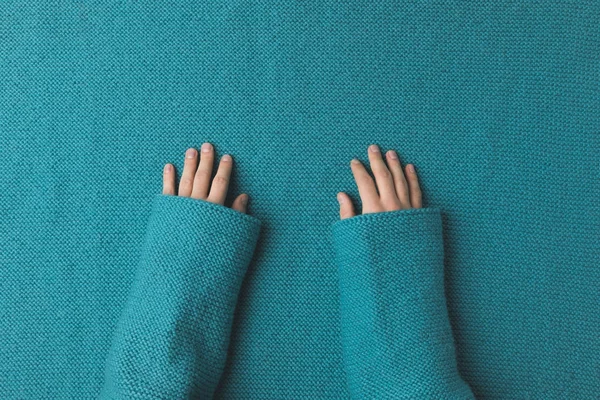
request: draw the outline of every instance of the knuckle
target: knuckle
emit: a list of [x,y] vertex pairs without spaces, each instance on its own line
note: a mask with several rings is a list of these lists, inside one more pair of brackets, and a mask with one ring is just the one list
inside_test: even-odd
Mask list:
[[398,175],[401,171],[401,169],[398,164],[391,164],[390,166],[389,164],[389,169],[394,177]]
[[386,168],[382,168],[382,169],[378,171],[378,175],[385,179],[388,179],[392,177],[392,175],[390,171]]
[[188,176],[183,176],[180,183],[183,186],[190,186],[193,184],[193,180],[192,178]]
[[399,171],[399,173],[395,175],[394,180],[398,183],[402,184],[406,183],[406,180],[404,175],[400,169]]
[[211,174],[208,170],[204,169],[198,169],[196,173],[196,179],[210,179]]
[[368,184],[373,183],[373,180],[370,175],[366,174],[361,174],[358,178],[358,179],[361,183]]
[[388,210],[397,210],[401,208],[402,206],[402,204],[399,199],[395,198],[387,200],[386,199],[383,203],[385,209]]
[[405,179],[399,178],[395,180],[396,187],[401,191],[407,191],[408,189],[408,185]]
[[215,184],[222,185],[223,185],[227,184],[229,180],[225,177],[220,175],[215,176],[213,183]]

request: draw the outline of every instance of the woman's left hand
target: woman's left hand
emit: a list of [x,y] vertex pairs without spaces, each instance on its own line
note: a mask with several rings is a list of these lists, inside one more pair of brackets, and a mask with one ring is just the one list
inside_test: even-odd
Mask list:
[[[375,182],[358,158],[353,158],[350,164],[359,192],[362,204],[362,214],[392,211],[401,209],[422,208],[422,197],[415,169],[413,164],[406,164],[406,176],[402,169],[397,153],[393,150],[389,150],[386,154],[386,158],[389,168],[384,161],[379,147],[374,144],[368,147],[368,156],[371,169],[375,177]],[[346,219],[356,215],[351,199],[345,192],[339,192],[337,196],[340,206],[340,219]]]

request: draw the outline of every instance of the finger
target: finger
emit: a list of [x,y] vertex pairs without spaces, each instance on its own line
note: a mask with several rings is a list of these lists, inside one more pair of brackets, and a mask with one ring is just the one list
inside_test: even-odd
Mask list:
[[387,209],[396,209],[400,206],[400,202],[396,192],[392,173],[390,172],[383,159],[379,147],[375,144],[368,147],[368,154],[371,169],[374,175],[379,193],[381,204],[385,205]]
[[375,183],[363,165],[358,159],[354,158],[351,162],[351,167],[358,189],[362,204],[364,214],[365,209],[371,210],[379,208],[379,196],[376,189]]
[[209,143],[207,142],[202,144],[201,151],[200,163],[195,174],[192,195],[191,197],[198,199],[206,199],[209,191],[214,161],[214,147]]
[[229,184],[233,161],[232,162],[232,157],[228,154],[226,154],[221,158],[217,172],[212,182],[210,192],[207,200],[211,202],[223,205],[226,197]]
[[422,208],[422,195],[415,168],[413,164],[408,164],[406,168],[407,172],[407,176],[410,193],[411,204],[413,208]]
[[337,194],[337,198],[340,205],[340,219],[344,219],[349,218],[355,216],[355,211],[352,202],[350,198],[345,192],[340,192]]
[[247,213],[247,209],[248,195],[246,194],[240,194],[234,201],[231,208],[238,211],[243,213]]
[[171,195],[175,195],[175,172],[174,168],[172,164],[169,163],[164,165],[163,172],[163,194]]
[[399,158],[397,154],[394,150],[391,150],[386,153],[386,157],[388,162],[389,167],[392,173],[397,195],[402,205],[406,208],[410,208],[409,188],[404,175]]
[[189,197],[192,192],[193,186],[194,176],[196,171],[197,163],[197,151],[193,148],[189,148],[186,152],[184,162],[184,168],[180,182],[179,187],[179,196]]

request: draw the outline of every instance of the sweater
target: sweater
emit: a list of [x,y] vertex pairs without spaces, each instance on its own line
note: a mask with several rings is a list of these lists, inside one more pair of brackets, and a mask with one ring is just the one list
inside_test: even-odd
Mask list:
[[[109,351],[101,399],[213,399],[225,365],[239,289],[254,253],[262,220],[215,203],[186,197],[159,194],[154,197],[153,207],[132,289]],[[442,230],[440,208],[420,208],[359,215],[335,222],[332,227],[340,297],[340,331],[343,364],[348,392],[354,399],[415,398],[474,399],[472,393],[457,371],[454,345],[444,295]]]
[[[463,1],[240,1],[7,1],[0,3],[0,367],[0,399],[166,399],[187,398],[264,399],[597,399],[600,392],[600,85],[600,2],[580,0],[467,2]],[[347,192],[360,213],[359,195],[348,164],[354,156],[367,165],[367,145],[396,150],[403,165],[415,164],[423,194],[423,208],[339,218],[336,192]],[[232,154],[234,166],[225,207],[195,199],[160,194],[163,164],[173,163],[180,177],[185,149],[212,142],[217,156]],[[227,207],[240,192],[250,195],[248,215]]]

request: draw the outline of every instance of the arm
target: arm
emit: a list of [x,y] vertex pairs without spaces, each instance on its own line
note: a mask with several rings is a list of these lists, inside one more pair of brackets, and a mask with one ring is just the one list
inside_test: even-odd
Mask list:
[[105,366],[105,379],[100,399],[157,399],[212,398],[224,368],[237,298],[247,268],[253,257],[262,222],[257,218],[246,214],[247,195],[243,194],[237,197],[230,208],[224,206],[232,167],[232,158],[228,154],[222,157],[214,180],[211,184],[214,151],[210,143],[204,143],[199,166],[196,149],[191,148],[187,151],[178,196],[175,195],[175,174],[172,164],[166,164],[163,175],[163,193],[155,195],[137,271],[128,300],[117,326]]
[[360,161],[353,159],[351,166],[363,205],[362,215],[356,215],[350,197],[342,191],[338,193],[341,220],[334,222],[331,229],[339,278],[342,352],[349,391],[353,399],[474,399],[469,387],[460,377],[457,368],[453,338],[447,310],[444,288],[442,224],[440,208],[422,208],[421,192],[414,165],[408,163],[405,176],[395,150],[386,152],[387,166],[377,145],[371,145],[369,149],[369,160],[376,179],[372,179]]
[[220,205],[193,198],[159,194],[155,197],[136,277],[123,314],[118,324],[106,364],[104,385],[101,397],[108,399],[134,398],[139,399],[169,398],[178,399],[192,397],[211,398],[220,378],[225,363],[233,315],[239,290],[246,270],[252,258],[261,224],[257,218]]
[[419,208],[361,215],[335,222],[332,229],[339,278],[343,356],[349,389],[353,399],[398,399],[403,398],[474,399],[471,390],[458,374],[453,340],[444,291],[442,226],[440,208]]

